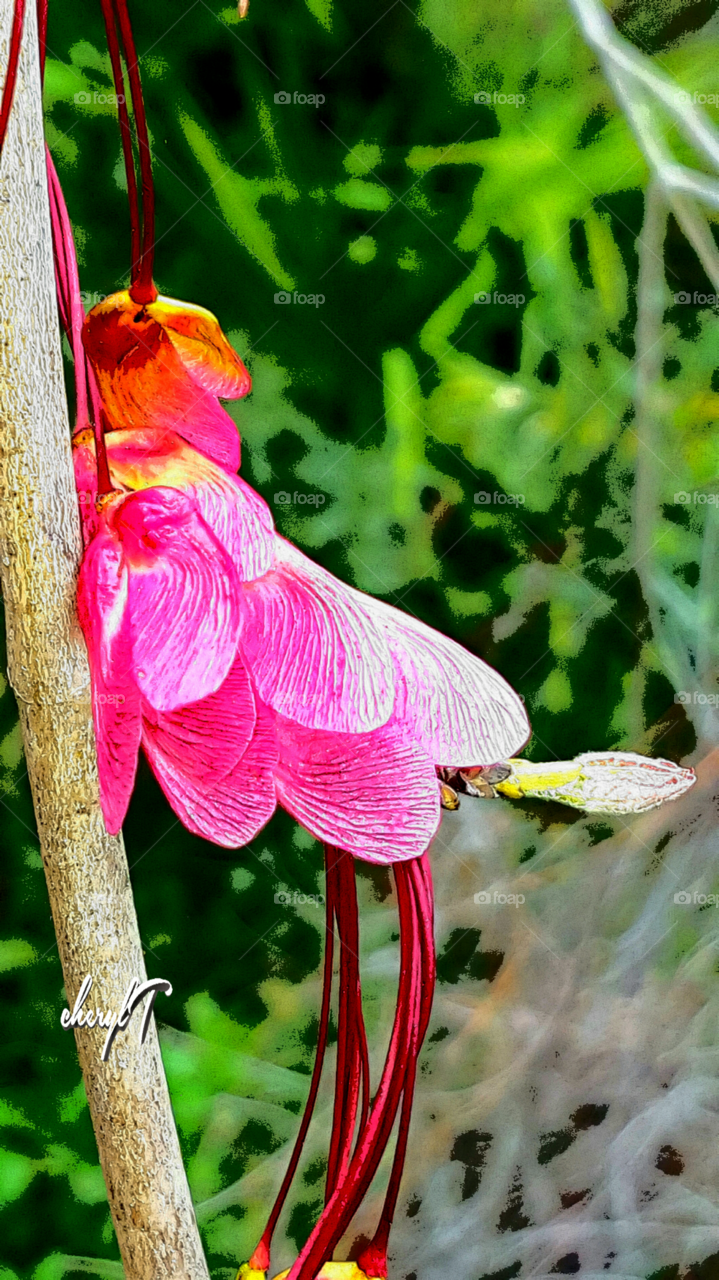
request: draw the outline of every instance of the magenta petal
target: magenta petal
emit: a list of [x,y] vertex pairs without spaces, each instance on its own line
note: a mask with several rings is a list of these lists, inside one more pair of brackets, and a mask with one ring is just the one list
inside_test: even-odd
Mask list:
[[243,587],[241,644],[255,685],[261,698],[278,712],[310,728],[357,733],[377,728],[389,719],[394,699],[394,672],[386,637],[363,608],[363,598],[312,562],[290,544],[278,537],[276,565],[262,578]]
[[252,740],[257,720],[255,701],[247,671],[241,659],[236,658],[230,673],[218,690],[201,700],[171,712],[156,711],[146,702],[143,707],[143,739],[146,750],[165,762],[165,766],[191,778],[197,788],[213,788],[232,770],[244,754]]
[[188,495],[166,488],[154,488],[129,496],[114,513],[114,527],[122,542],[124,559],[128,569],[128,613],[132,636],[134,676],[141,691],[155,709],[170,711],[185,704],[195,702],[215,691],[226,677],[236,656],[239,630],[238,580],[233,564]]
[[[167,756],[161,748],[165,745],[145,727],[143,743],[149,762],[170,804],[182,822],[190,831],[224,847],[235,848],[250,841],[271,817],[276,806],[276,798],[273,772],[277,757],[273,718],[261,704],[257,709],[258,717],[251,743],[231,772],[216,787],[209,787],[195,774],[192,756],[183,764],[175,752]],[[178,712],[178,729],[181,733],[182,712]]]
[[456,766],[499,762],[517,753],[529,738],[530,727],[522,700],[498,672],[458,644],[414,618],[384,603],[368,597],[365,606],[384,631],[402,677],[399,681],[395,713],[397,719],[403,721],[426,747],[436,764]]
[[417,856],[426,850],[440,822],[439,791],[434,765],[425,751],[412,741],[406,729],[393,722],[367,734],[341,734],[309,730],[278,716],[276,727],[280,756],[277,772],[277,794],[282,805],[317,838],[326,840],[366,860],[385,863]]
[[131,644],[126,615],[128,589],[127,572],[123,567],[120,544],[102,528],[86,552],[81,567],[78,585],[78,613],[88,649],[91,673],[93,716],[97,748],[101,804],[107,829],[113,835],[119,831],[126,814],[135,778],[141,730],[140,695],[131,673]]
[[207,457],[190,448],[176,433],[153,428],[111,432],[107,438],[108,457],[113,477],[116,482],[131,490],[140,490],[152,487],[170,487],[192,496],[200,513],[230,556],[243,580],[248,581],[265,573],[273,562],[275,537],[274,523],[269,508],[262,498],[239,477],[230,474]]
[[231,557],[241,579],[246,582],[254,580],[267,572],[273,563],[276,537],[272,516],[265,501],[241,478],[214,468],[215,474],[191,485],[187,489],[195,498],[201,514]]

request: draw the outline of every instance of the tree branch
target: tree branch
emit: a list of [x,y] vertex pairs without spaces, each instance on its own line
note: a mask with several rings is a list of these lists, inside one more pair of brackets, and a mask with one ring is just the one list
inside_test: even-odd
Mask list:
[[[88,660],[75,617],[75,581],[81,548],[55,299],[43,137],[35,7],[28,5],[16,96],[0,172],[0,562],[8,638],[9,676],[16,694],[50,900],[70,1008],[86,975],[93,975],[93,1007],[119,1012],[131,979],[146,980],[143,955],[122,839],[107,836],[99,807],[96,755],[90,708]],[[135,1022],[116,1040],[108,1063],[101,1062],[104,1029],[75,1030],[78,1053],[127,1280],[156,1280],[160,1276],[197,1280],[209,1280],[181,1156],[154,1025],[142,1047]],[[0,65],[6,66],[12,1],[0,0]]]

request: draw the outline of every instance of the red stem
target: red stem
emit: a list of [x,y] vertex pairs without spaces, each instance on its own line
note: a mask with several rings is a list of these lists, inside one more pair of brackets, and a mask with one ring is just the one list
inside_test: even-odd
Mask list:
[[368,1123],[360,1134],[345,1178],[340,1182],[290,1272],[289,1280],[313,1280],[347,1228],[374,1177],[390,1136],[404,1086],[417,1020],[421,1019],[419,966],[417,960],[420,930],[417,901],[403,863],[394,866],[400,919],[401,964],[396,1011],[389,1049],[379,1088],[370,1112]]
[[140,262],[133,254],[132,282],[130,291],[133,300],[144,305],[153,302],[158,295],[152,280],[155,232],[155,201],[150,146],[135,44],[126,0],[114,0],[125,52],[125,59],[130,85],[138,144],[142,187],[143,230]]
[[76,418],[75,433],[89,426],[87,389],[88,367],[81,336],[84,319],[84,310],[81,300],[77,262],[71,225],[61,186],[50,152],[46,145],[46,158],[54,256],[55,260],[57,292],[61,320],[71,345],[74,363],[76,398]]
[[393,1163],[382,1212],[376,1233],[371,1243],[358,1259],[358,1264],[368,1277],[383,1280],[387,1274],[387,1245],[396,1207],[406,1156],[419,1052],[428,1026],[435,984],[436,964],[433,930],[433,900],[429,859],[425,856],[407,864],[407,872],[412,882],[421,932],[420,984],[420,1011],[414,1031],[412,1050],[406,1073],[398,1134]]
[[330,1199],[338,1182],[345,1176],[349,1163],[355,1131],[360,1089],[362,1089],[363,1101],[360,1133],[366,1120],[368,1101],[368,1060],[362,1007],[359,965],[359,923],[354,860],[350,854],[342,853],[339,858],[338,907],[337,916],[341,945],[339,1017],[334,1111],[326,1187],[326,1202]]
[[327,1042],[330,1012],[334,947],[334,919],[338,897],[337,874],[340,853],[332,846],[325,845],[326,886],[326,943],[323,974],[323,991],[314,1068],[304,1113],[287,1170],[264,1231],[249,1263],[252,1269],[264,1271],[268,1268],[272,1237],[296,1171],[314,1110],[322,1072]]
[[38,41],[39,45],[39,52],[41,84],[44,84],[45,63],[46,59],[47,39],[48,0],[37,0]]
[[8,64],[0,102],[0,155],[4,144],[14,95],[23,30],[25,9],[25,0],[15,0],[14,6],[9,48]]
[[88,426],[88,384],[92,402],[98,484],[98,497],[115,491],[110,475],[103,429],[102,407],[96,384],[82,342],[84,315],[79,286],[79,277],[72,229],[61,186],[49,150],[46,146],[46,160],[48,176],[48,186],[56,277],[56,288],[61,320],[71,343],[74,361],[76,396],[76,433]]
[[131,255],[133,276],[141,255],[140,215],[137,184],[132,145],[132,135],[125,93],[125,83],[122,69],[120,45],[118,38],[112,0],[101,0],[103,14],[117,100],[122,147],[128,190],[128,196],[131,225]]

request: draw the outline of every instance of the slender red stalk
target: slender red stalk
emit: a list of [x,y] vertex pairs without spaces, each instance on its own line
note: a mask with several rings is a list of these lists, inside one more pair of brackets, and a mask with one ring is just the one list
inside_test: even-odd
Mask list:
[[360,1092],[361,1088],[363,1099],[360,1133],[366,1120],[369,1100],[368,1058],[362,1006],[359,966],[359,921],[354,860],[351,855],[342,852],[339,856],[338,869],[339,875],[337,916],[341,945],[340,986],[338,1029],[338,1051],[336,1069],[334,1110],[326,1186],[326,1202],[330,1199],[338,1182],[346,1175],[354,1139]]
[[139,153],[142,188],[143,225],[141,254],[139,259],[133,254],[132,282],[130,292],[134,301],[143,305],[154,301],[158,294],[152,281],[155,232],[155,201],[150,146],[136,49],[126,0],[114,0],[116,11],[125,52],[125,59],[130,85]]
[[412,1050],[406,1072],[398,1134],[393,1163],[382,1212],[374,1238],[358,1259],[358,1265],[370,1279],[385,1280],[387,1273],[387,1245],[396,1207],[406,1155],[419,1051],[425,1036],[430,1017],[436,974],[436,964],[433,931],[433,899],[429,859],[425,855],[408,865],[408,873],[412,880],[421,932],[420,983],[420,1006],[419,1015],[414,1031]]
[[81,333],[84,320],[84,310],[81,299],[77,262],[71,225],[59,179],[49,150],[46,145],[46,158],[51,221],[58,301],[61,320],[71,346],[74,364],[76,395],[76,416],[75,433],[89,426],[87,388],[88,369],[87,359],[82,342]]
[[420,928],[417,900],[404,864],[394,866],[400,921],[400,975],[394,1024],[382,1078],[365,1128],[359,1135],[346,1176],[340,1182],[290,1272],[289,1280],[313,1280],[349,1225],[376,1172],[390,1136],[403,1090],[417,1022],[420,1017],[421,967],[416,960],[422,949],[418,944]]
[[48,0],[37,0],[37,11],[38,33],[39,53],[41,84],[44,84],[44,77],[46,56],[47,42]]
[[141,257],[140,210],[132,144],[132,135],[125,93],[125,83],[122,68],[121,55],[112,0],[101,0],[103,14],[117,102],[123,155],[128,189],[128,196],[131,225],[131,256],[133,273]]
[[266,1271],[269,1265],[271,1243],[274,1231],[296,1171],[314,1110],[323,1067],[328,1035],[331,999],[334,946],[334,922],[338,897],[337,871],[340,852],[328,844],[325,848],[326,887],[326,942],[323,975],[323,991],[318,1033],[318,1039],[312,1078],[303,1116],[290,1160],[285,1175],[263,1234],[249,1262],[250,1269]]
[[8,62],[0,103],[0,152],[1,154],[5,139],[14,96],[23,30],[25,10],[25,0],[15,0],[10,38]]
[[46,159],[50,210],[56,277],[56,288],[60,318],[71,345],[74,363],[76,394],[76,417],[75,434],[89,426],[88,403],[88,386],[92,403],[98,479],[98,498],[114,491],[109,470],[104,434],[101,402],[82,342],[82,330],[85,318],[79,286],[79,277],[72,229],[60,182],[49,150],[46,146]]

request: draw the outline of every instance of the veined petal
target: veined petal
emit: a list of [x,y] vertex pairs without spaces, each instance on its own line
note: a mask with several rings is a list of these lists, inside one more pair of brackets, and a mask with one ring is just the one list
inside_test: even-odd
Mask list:
[[155,709],[169,711],[212,694],[227,676],[236,656],[239,631],[239,583],[233,564],[189,497],[173,489],[156,488],[128,496],[113,512],[113,526],[122,542],[124,559],[128,572],[128,612],[131,630],[134,676],[141,691]]
[[278,712],[310,728],[357,733],[377,728],[389,719],[394,699],[394,673],[387,640],[363,608],[361,597],[311,561],[290,544],[278,537],[275,566],[262,578],[243,587],[241,644],[260,698]]
[[119,831],[125,817],[135,778],[141,730],[140,695],[132,676],[132,648],[127,616],[128,574],[123,564],[120,544],[107,530],[102,529],[86,551],[80,570],[78,585],[78,614],[88,649],[91,675],[93,715],[97,749],[101,803],[107,829],[113,835]]
[[253,738],[257,721],[255,700],[246,668],[240,658],[236,658],[229,674],[218,690],[199,701],[170,712],[157,711],[145,702],[143,706],[143,739],[146,749],[181,776],[190,777],[197,789],[212,789],[229,774],[244,754]]
[[215,316],[203,307],[160,296],[145,311],[163,326],[189,374],[202,388],[215,396],[233,399],[244,396],[251,390],[251,380],[247,369],[226,338]]
[[109,432],[106,438],[107,455],[113,481],[127,489],[138,491],[155,486],[173,488],[193,496],[201,515],[230,556],[244,581],[249,581],[267,572],[274,558],[275,532],[272,516],[265,501],[239,477],[230,473],[191,447],[174,432],[154,429]]
[[406,728],[393,721],[369,733],[329,733],[308,729],[278,716],[276,729],[280,756],[277,768],[277,794],[282,805],[317,838],[324,839],[365,860],[386,863],[418,856],[426,850],[440,822],[439,791],[435,768],[427,753],[412,739]]
[[150,764],[170,804],[183,823],[190,831],[224,847],[236,848],[250,841],[270,818],[277,807],[273,771],[277,756],[273,719],[262,705],[257,707],[258,716],[251,742],[234,768],[214,787],[209,787],[195,776],[191,762],[182,762],[176,754],[166,755],[163,750],[164,743],[149,733],[146,726],[143,735],[143,745]]
[[496,763],[519,751],[529,737],[530,727],[522,700],[498,672],[458,644],[409,615],[371,597],[366,597],[366,608],[384,632],[402,677],[399,681],[395,711],[396,717],[410,727],[438,765],[460,766]]

